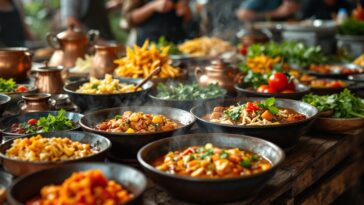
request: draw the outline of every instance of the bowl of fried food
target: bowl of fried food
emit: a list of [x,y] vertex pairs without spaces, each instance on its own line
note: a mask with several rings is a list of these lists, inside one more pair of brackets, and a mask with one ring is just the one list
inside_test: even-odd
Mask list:
[[40,170],[52,167],[60,166],[65,164],[84,161],[104,161],[111,146],[111,142],[106,138],[100,135],[84,132],[68,131],[66,132],[62,131],[60,132],[52,132],[40,134],[33,134],[11,139],[0,145],[0,156],[4,170],[16,176],[21,176]]
[[141,48],[136,45],[132,48],[128,47],[127,49],[126,56],[121,58],[114,61],[118,66],[115,70],[115,75],[119,77],[124,79],[133,78],[131,79],[145,78],[154,70],[160,67],[161,69],[160,73],[154,76],[150,79],[155,83],[164,82],[170,79],[179,80],[183,81],[187,79],[187,70],[172,66],[172,60],[169,55],[169,51],[170,47],[159,47],[155,44],[150,45],[148,39]]
[[98,79],[90,77],[90,80],[82,80],[70,83],[64,86],[64,90],[69,96],[70,100],[74,103],[83,111],[91,111],[105,108],[118,107],[116,106],[141,105],[147,99],[147,95],[153,85],[153,83],[149,81],[142,86],[143,87],[137,89],[136,86],[142,79],[124,79],[114,78],[110,75],[106,74],[104,79]]
[[[141,199],[147,185],[147,179],[141,172],[131,167],[124,165],[109,163],[74,163],[76,164],[65,165],[61,167],[54,168],[40,171],[19,179],[9,188],[8,197],[10,205],[29,205],[46,204],[53,205],[67,204],[113,204],[122,205],[141,204]],[[88,203],[84,200],[90,201]]]

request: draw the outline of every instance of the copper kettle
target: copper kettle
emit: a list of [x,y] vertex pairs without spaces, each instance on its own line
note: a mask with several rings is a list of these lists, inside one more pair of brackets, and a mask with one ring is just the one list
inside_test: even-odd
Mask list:
[[220,60],[213,60],[210,65],[206,66],[205,68],[197,67],[195,71],[195,76],[198,83],[202,86],[206,86],[209,84],[214,83],[218,83],[220,86],[228,91],[228,93],[233,94],[235,93],[235,88],[234,88],[236,76],[239,75],[239,71],[237,69],[229,68],[225,62],[223,60],[219,59]]
[[104,78],[105,74],[113,74],[114,71],[117,66],[118,65],[114,63],[114,60],[118,58],[118,52],[121,48],[121,46],[116,44],[113,44],[109,45],[95,45],[95,49],[96,51],[92,61],[91,69],[90,73],[90,77],[100,78]]
[[99,32],[96,30],[90,30],[87,35],[73,25],[69,25],[68,29],[56,35],[49,33],[47,34],[47,38],[48,44],[52,47],[56,49],[49,61],[49,66],[62,66],[67,69],[74,66],[77,58],[82,57],[86,54],[88,49],[89,45],[93,45],[99,36]]

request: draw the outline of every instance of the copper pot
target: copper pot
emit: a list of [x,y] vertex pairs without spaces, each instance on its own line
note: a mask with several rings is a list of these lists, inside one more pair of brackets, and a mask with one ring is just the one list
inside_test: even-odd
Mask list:
[[67,69],[74,66],[77,58],[82,57],[87,53],[88,46],[93,44],[97,39],[99,35],[99,32],[95,30],[90,30],[87,35],[79,29],[72,25],[67,28],[67,30],[60,33],[56,35],[48,33],[47,36],[47,40],[49,45],[57,50],[53,54],[49,62],[49,66],[63,66]]
[[117,66],[114,62],[114,60],[118,58],[117,54],[121,46],[117,45],[95,45],[95,49],[96,51],[92,61],[91,69],[90,73],[90,77],[101,78],[102,78],[107,74],[113,74],[114,71]]
[[195,76],[198,83],[202,86],[206,86],[209,84],[213,83],[217,83],[223,88],[227,90],[231,94],[235,93],[235,87],[234,89],[235,82],[235,78],[238,74],[239,76],[239,71],[237,69],[229,68],[226,63],[225,63],[221,60],[213,60],[210,65],[207,66],[203,68],[199,67],[196,68],[195,72]]
[[19,101],[18,104],[20,108],[20,112],[22,113],[31,112],[36,112],[53,110],[55,103],[55,101],[50,99],[51,98],[51,94],[40,93],[38,94],[30,94],[22,96],[22,99],[24,100]]
[[15,47],[10,47],[8,48],[0,48],[0,77],[7,79],[12,78],[17,82],[21,82],[26,80],[28,71],[31,69],[32,59],[31,55],[28,49],[27,48]]
[[36,72],[36,77],[35,86],[37,87],[38,91],[42,93],[46,93],[57,94],[62,93],[64,84],[64,82],[61,75],[63,68],[62,66],[52,67],[44,66],[46,67],[40,67],[33,70]]

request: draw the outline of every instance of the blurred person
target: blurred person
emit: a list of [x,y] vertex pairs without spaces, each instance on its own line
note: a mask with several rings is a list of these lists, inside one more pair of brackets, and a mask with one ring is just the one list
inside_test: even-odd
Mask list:
[[71,25],[82,28],[86,30],[95,29],[100,32],[100,37],[105,40],[114,40],[114,36],[112,33],[109,20],[107,11],[104,0],[60,0],[61,12],[61,18],[63,26],[67,27]]
[[23,9],[22,5],[20,1],[12,0],[0,0],[0,47],[17,47],[24,46],[26,40],[32,40],[32,36],[27,26],[24,21]]
[[145,40],[148,39],[152,41],[157,41],[162,35],[169,41],[176,43],[183,41],[187,36],[183,27],[185,22],[189,22],[191,19],[191,11],[189,7],[189,1],[187,0],[124,0],[122,14],[125,25],[124,27],[131,29],[135,29],[136,35],[136,43],[141,46]]
[[298,4],[291,0],[246,0],[241,3],[240,7],[236,13],[237,17],[242,21],[258,21],[270,19],[271,20],[282,20],[290,18],[299,8]]
[[350,13],[351,7],[350,3],[345,0],[307,0],[302,3],[301,17],[302,19],[306,19],[310,18],[328,20],[335,19],[338,12],[340,8],[346,9],[349,15]]

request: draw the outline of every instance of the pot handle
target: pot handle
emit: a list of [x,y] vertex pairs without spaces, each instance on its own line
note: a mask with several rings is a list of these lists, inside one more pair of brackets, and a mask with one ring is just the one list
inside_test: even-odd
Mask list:
[[98,39],[100,34],[101,33],[97,30],[93,29],[91,30],[89,30],[88,35],[89,39],[89,43],[90,45],[94,45]]
[[198,82],[202,74],[204,74],[205,71],[203,71],[205,70],[200,67],[196,67],[195,71],[194,74],[195,72],[195,77]]
[[53,48],[58,50],[59,48],[60,50],[60,44],[58,39],[54,34],[48,33],[47,34],[47,41],[49,45]]

